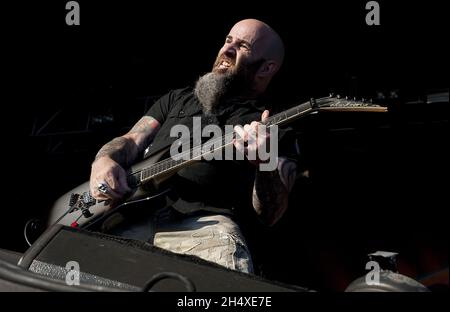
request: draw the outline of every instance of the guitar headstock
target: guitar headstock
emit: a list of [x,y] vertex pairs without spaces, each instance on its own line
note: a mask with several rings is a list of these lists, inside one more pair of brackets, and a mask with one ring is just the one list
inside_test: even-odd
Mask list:
[[357,101],[356,99],[342,98],[339,96],[330,95],[329,97],[315,99],[313,98],[309,101],[301,104],[270,117],[268,119],[265,123],[267,126],[278,125],[282,125],[304,116],[322,111],[339,112],[387,112],[388,108],[377,104],[371,103],[371,101]]
[[359,100],[351,99],[347,97],[343,98],[338,95],[334,96],[332,93],[329,97],[325,97],[311,100],[313,108],[314,109],[321,111],[346,112],[386,112],[388,111],[387,107],[382,106],[363,99]]

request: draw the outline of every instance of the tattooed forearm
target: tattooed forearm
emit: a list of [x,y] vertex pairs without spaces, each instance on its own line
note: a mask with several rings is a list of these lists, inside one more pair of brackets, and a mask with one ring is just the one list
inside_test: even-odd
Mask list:
[[145,149],[154,137],[159,129],[159,122],[151,116],[145,116],[140,119],[128,133],[123,136],[114,139],[110,142],[103,146],[97,154],[96,160],[102,157],[107,156],[111,158],[122,166],[124,167],[128,167],[132,165],[138,157]]
[[262,221],[269,225],[273,225],[279,220],[286,210],[288,206],[289,192],[295,180],[295,176],[296,166],[294,162],[283,159],[279,159],[278,170],[270,171],[257,171],[253,191],[252,201],[255,210]]
[[119,164],[124,167],[129,167],[134,161],[138,154],[138,150],[136,144],[131,140],[127,138],[123,137],[118,137],[103,146],[96,155],[95,160],[105,156],[108,156]]
[[278,219],[282,211],[284,211],[287,206],[287,190],[280,178],[278,170],[272,171],[257,171],[253,191],[253,195],[252,200],[255,211],[263,222],[269,225],[274,224]]

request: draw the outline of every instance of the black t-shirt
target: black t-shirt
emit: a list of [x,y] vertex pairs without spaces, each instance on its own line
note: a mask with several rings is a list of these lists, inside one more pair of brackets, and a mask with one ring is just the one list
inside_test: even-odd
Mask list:
[[[172,180],[172,191],[170,195],[173,207],[180,212],[187,213],[203,210],[219,213],[229,213],[233,215],[233,211],[251,203],[251,197],[256,167],[252,165],[246,160],[202,160],[180,170]],[[147,149],[145,157],[148,157],[171,145],[178,138],[169,136],[173,125],[186,125],[192,132],[193,122],[193,117],[201,117],[201,125],[215,124],[222,128],[226,125],[242,125],[260,120],[265,105],[261,101],[236,97],[223,102],[214,114],[208,115],[203,114],[201,105],[194,94],[192,88],[185,88],[172,91],[160,98],[149,110],[146,115],[151,116],[159,121],[161,126],[151,145]]]

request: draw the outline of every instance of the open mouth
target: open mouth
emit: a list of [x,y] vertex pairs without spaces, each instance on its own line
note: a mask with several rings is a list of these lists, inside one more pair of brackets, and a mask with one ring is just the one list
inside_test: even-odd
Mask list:
[[215,65],[215,68],[220,71],[224,72],[226,71],[235,65],[235,64],[234,60],[224,56],[223,56],[219,59],[218,59]]
[[219,67],[218,65],[219,69],[229,69],[227,68],[231,67],[232,64],[229,62],[225,60],[222,60],[219,65]]

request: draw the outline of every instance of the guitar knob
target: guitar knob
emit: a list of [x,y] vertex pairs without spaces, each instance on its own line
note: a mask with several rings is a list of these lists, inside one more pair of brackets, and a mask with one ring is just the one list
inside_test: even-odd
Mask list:
[[89,218],[93,216],[93,212],[92,214],[89,209],[84,209],[83,208],[82,213],[85,218]]
[[69,200],[69,206],[71,207],[75,206],[75,205],[77,202],[79,198],[79,194],[73,193],[72,193]]

